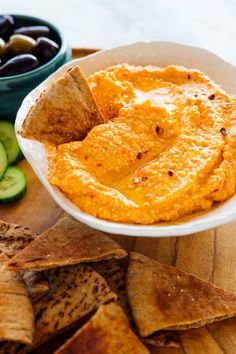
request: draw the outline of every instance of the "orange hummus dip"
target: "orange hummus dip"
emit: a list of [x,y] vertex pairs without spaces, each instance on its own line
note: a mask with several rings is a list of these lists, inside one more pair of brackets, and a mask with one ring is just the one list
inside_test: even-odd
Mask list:
[[48,157],[49,163],[49,181],[63,191],[69,199],[83,211],[103,219],[120,222],[150,224],[161,221],[173,221],[196,212],[210,209],[214,202],[224,201],[235,193],[236,169],[236,118],[235,101],[208,77],[197,70],[188,70],[184,67],[170,66],[164,69],[153,66],[136,66],[121,64],[96,73],[87,78],[96,102],[105,120],[104,124],[97,125],[91,130],[83,141],[69,143],[50,149]]

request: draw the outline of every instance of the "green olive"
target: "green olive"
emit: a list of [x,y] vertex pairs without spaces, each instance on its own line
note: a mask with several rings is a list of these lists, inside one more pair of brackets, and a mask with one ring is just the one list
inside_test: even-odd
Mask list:
[[1,59],[4,55],[6,47],[5,41],[0,37],[0,57]]
[[8,54],[17,55],[22,54],[31,53],[33,47],[35,46],[36,42],[34,39],[28,36],[19,34],[16,34],[11,36],[9,41],[7,44],[6,49]]

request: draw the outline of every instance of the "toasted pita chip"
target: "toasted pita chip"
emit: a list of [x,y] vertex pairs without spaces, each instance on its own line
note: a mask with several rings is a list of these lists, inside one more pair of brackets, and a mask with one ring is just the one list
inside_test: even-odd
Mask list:
[[9,257],[11,257],[15,255],[20,251],[26,247],[29,243],[37,237],[37,235],[32,232],[29,228],[20,226],[16,224],[4,222],[5,221],[0,220],[0,251],[1,251]]
[[37,301],[49,291],[49,282],[48,280],[42,273],[29,271],[30,272],[26,272],[23,274],[23,278],[26,284],[32,301],[35,302]]
[[11,270],[41,270],[55,267],[92,261],[96,261],[113,258],[123,258],[128,254],[115,242],[104,233],[97,231],[67,217],[65,217],[59,221],[52,227],[39,236],[27,247],[10,260],[8,265]]
[[104,303],[117,300],[117,295],[113,293],[104,278],[102,277],[90,267],[84,264],[54,269],[48,272],[50,287],[50,292],[36,303],[34,307],[36,315],[36,333],[34,339],[35,343],[43,342],[53,335],[54,337],[57,333],[70,327],[83,317],[95,310]]
[[55,354],[96,354],[100,353],[107,354],[148,354],[149,352],[145,346],[143,345],[132,331],[130,327],[127,319],[120,306],[114,303],[113,303],[101,307],[88,323],[78,330],[75,335],[60,348]]
[[8,260],[8,257],[2,253],[0,256],[0,314],[1,312],[0,321],[0,341],[9,340],[18,341],[22,343],[28,344],[32,342],[34,333],[34,311],[24,282],[20,274],[6,270],[6,264]]
[[77,66],[70,69],[60,78],[55,81],[42,92],[40,96],[32,107],[27,116],[19,133],[24,137],[38,140],[42,142],[48,142],[56,145],[75,141],[82,140],[93,127],[104,122],[94,99],[87,81],[80,68]]
[[147,257],[136,253],[131,253],[129,266],[127,276],[127,288],[129,303],[141,336],[146,337],[151,335],[157,331],[164,329],[180,330],[199,327],[209,323],[231,317],[236,315],[236,295],[213,285],[194,276],[184,272],[176,268],[165,265]]
[[77,324],[79,320],[90,314],[102,305],[117,300],[116,294],[112,292],[105,280],[89,266],[81,264],[53,269],[49,271],[45,272],[49,279],[50,287],[50,292],[34,304],[34,308],[36,319],[34,340],[32,345],[23,347],[17,349],[17,353],[24,354],[39,346],[58,334]]

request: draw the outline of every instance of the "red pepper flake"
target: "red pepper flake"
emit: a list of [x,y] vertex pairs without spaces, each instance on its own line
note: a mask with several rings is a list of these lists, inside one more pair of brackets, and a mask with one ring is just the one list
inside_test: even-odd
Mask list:
[[223,126],[220,130],[220,132],[223,136],[227,136],[228,133],[227,132],[225,128]]
[[215,94],[212,94],[208,96],[209,101],[210,100],[214,100],[215,98]]
[[187,76],[188,80],[191,80],[191,75],[188,74]]
[[156,133],[159,135],[163,135],[164,131],[164,129],[159,126],[156,126]]
[[137,159],[139,160],[142,159],[142,152],[139,152],[137,155]]
[[168,171],[169,176],[173,176],[174,173],[173,172],[170,168]]
[[144,181],[148,180],[148,177],[147,176],[143,176],[142,179],[142,181]]
[[138,177],[134,177],[133,180],[134,185],[135,184],[139,184],[140,183],[140,179]]

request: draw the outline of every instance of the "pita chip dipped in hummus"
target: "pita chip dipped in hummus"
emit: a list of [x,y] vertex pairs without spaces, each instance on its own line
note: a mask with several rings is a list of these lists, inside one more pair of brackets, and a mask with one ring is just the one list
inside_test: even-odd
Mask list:
[[19,133],[24,137],[39,140],[39,141],[54,144],[60,144],[76,140],[80,140],[85,137],[87,133],[93,126],[104,122],[102,117],[95,102],[86,79],[80,68],[77,66],[66,72],[64,76],[52,83],[46,90],[42,92],[35,105],[33,105],[27,116]]
[[82,141],[73,141],[50,149],[48,154],[49,166],[49,182],[63,191],[69,199],[83,211],[103,219],[120,222],[150,224],[161,221],[173,221],[200,211],[209,210],[214,203],[225,201],[235,193],[235,175],[236,118],[235,101],[207,76],[199,71],[176,66],[161,68],[153,66],[134,66],[126,64],[119,64],[89,76],[88,80],[93,96],[105,122],[94,126]]

